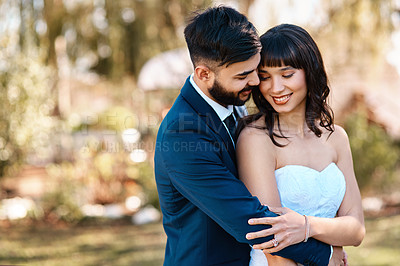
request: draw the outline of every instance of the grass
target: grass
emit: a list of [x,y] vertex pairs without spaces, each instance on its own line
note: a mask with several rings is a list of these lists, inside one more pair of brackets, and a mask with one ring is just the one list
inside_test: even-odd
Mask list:
[[[151,266],[162,265],[166,238],[160,223],[140,226],[136,226],[125,223],[108,223],[104,224],[77,226],[60,228],[52,228],[41,226],[36,227],[16,225],[0,228],[0,265],[57,265],[130,265]],[[400,215],[385,217],[366,220],[367,234],[365,239],[360,247],[346,247],[349,257],[350,265],[398,265],[400,260]]]
[[370,219],[366,219],[366,229],[367,231],[366,236],[362,244],[358,247],[344,247],[349,257],[349,264],[352,266],[362,265],[363,266],[372,266],[400,265],[400,215],[395,216]]
[[0,265],[9,264],[39,265],[44,266],[49,265],[141,265],[145,266],[162,265],[165,245],[165,237],[162,228],[160,224],[153,224],[141,226],[136,226],[124,224],[121,225],[83,226],[60,229],[42,227],[40,228],[23,228],[19,227],[15,228],[1,229],[0,252]]

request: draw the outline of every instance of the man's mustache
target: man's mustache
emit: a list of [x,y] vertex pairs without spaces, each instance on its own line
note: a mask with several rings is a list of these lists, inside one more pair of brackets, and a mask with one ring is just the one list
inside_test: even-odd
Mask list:
[[239,93],[250,91],[251,91],[256,88],[258,87],[256,86],[246,86],[246,87],[242,89]]

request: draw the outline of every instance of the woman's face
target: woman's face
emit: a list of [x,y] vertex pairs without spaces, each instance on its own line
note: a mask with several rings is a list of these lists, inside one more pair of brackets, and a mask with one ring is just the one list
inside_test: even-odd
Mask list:
[[260,81],[259,87],[261,92],[264,97],[279,114],[285,114],[293,112],[301,112],[305,113],[307,89],[305,74],[304,69],[296,69],[290,66],[272,67],[264,67],[260,66],[258,70]]

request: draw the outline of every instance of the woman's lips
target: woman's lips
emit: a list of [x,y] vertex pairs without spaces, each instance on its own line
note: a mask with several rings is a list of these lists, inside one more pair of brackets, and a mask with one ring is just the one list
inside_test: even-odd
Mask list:
[[293,93],[282,96],[276,97],[277,96],[272,96],[274,103],[278,105],[282,105],[287,103],[292,95],[292,94]]

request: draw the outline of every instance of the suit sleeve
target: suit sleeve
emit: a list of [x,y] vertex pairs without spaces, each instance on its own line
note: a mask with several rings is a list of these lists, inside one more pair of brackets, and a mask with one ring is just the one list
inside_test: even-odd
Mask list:
[[[252,196],[243,183],[234,176],[227,168],[222,160],[221,150],[226,147],[205,132],[166,130],[161,142],[164,148],[161,161],[168,172],[171,181],[177,190],[185,197],[210,217],[238,241],[252,245],[272,240],[273,236],[251,240],[244,238],[247,233],[265,229],[271,226],[265,225],[251,226],[247,224],[248,219],[269,216],[278,216],[274,213],[270,212],[266,206],[262,206],[257,198]],[[308,242],[289,246],[275,254],[290,259],[308,266],[310,262],[320,261],[319,265],[327,265],[331,254],[330,246],[311,238]]]

